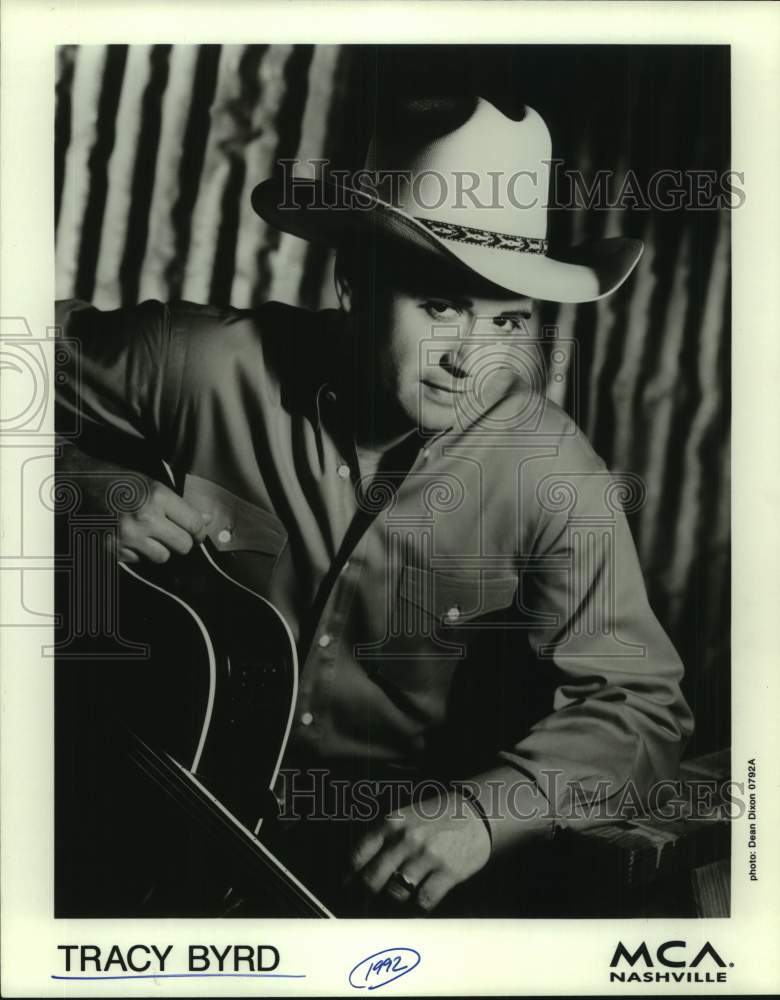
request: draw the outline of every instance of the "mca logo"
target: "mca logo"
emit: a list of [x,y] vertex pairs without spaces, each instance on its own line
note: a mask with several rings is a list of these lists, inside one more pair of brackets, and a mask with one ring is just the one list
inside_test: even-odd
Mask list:
[[[694,952],[685,940],[669,940],[658,945],[653,956],[645,940],[631,951],[621,940],[617,945],[610,963],[610,982],[632,983],[645,982],[665,982],[722,983],[727,981],[726,968],[734,966],[724,959],[708,940]],[[629,966],[632,971],[623,968],[616,972],[619,966]],[[680,971],[663,971],[656,966],[671,970]],[[645,970],[638,972],[637,966]]]

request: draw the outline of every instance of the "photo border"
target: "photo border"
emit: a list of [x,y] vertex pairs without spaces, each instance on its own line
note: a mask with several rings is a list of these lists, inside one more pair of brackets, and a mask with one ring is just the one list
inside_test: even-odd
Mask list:
[[[341,2],[127,2],[4,0],[0,92],[0,311],[3,338],[12,329],[38,345],[51,371],[54,286],[53,168],[55,45],[70,43],[403,43],[624,43],[729,44],[732,56],[732,168],[744,172],[745,203],[733,215],[732,698],[732,778],[746,781],[748,759],[758,762],[760,881],[747,879],[747,815],[732,822],[732,917],[721,919],[596,920],[300,921],[284,920],[54,921],[53,912],[53,659],[41,656],[41,647],[51,644],[51,628],[17,618],[19,605],[52,611],[51,574],[45,566],[54,541],[51,513],[22,509],[20,487],[24,460],[55,455],[51,407],[33,444],[14,428],[0,440],[2,537],[0,556],[0,662],[2,666],[2,996],[93,996],[97,984],[53,981],[62,968],[61,943],[171,943],[181,956],[189,943],[272,943],[283,955],[280,971],[305,972],[305,979],[262,981],[265,995],[347,995],[349,971],[362,959],[388,947],[412,947],[422,956],[418,967],[388,988],[397,994],[619,995],[638,992],[675,995],[701,992],[701,983],[609,985],[609,963],[619,940],[634,948],[644,939],[652,951],[665,940],[687,941],[693,953],[708,940],[730,964],[725,994],[770,993],[780,980],[778,861],[780,727],[777,723],[778,659],[773,625],[780,605],[776,563],[780,493],[775,456],[780,427],[777,386],[780,373],[780,185],[780,61],[780,22],[777,5],[748,3],[567,3]],[[258,981],[170,979],[153,987],[156,996],[258,995]],[[102,981],[100,996],[143,996],[139,983]],[[24,390],[10,379],[3,405],[24,407]],[[22,555],[41,561],[37,572],[14,570]]]

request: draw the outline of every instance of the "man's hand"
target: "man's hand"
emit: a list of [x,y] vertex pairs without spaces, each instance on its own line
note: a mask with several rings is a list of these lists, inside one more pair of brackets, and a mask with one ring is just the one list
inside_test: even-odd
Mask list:
[[[491,849],[490,837],[483,821],[468,803],[456,792],[451,792],[443,804],[430,800],[400,809],[364,836],[353,853],[352,866],[368,889],[377,894],[384,891],[401,904],[412,899],[424,911],[432,911],[453,887],[478,872],[488,861]],[[408,885],[416,887],[414,893]]]
[[149,493],[143,504],[135,511],[121,515],[118,522],[117,545],[117,559],[130,564],[146,559],[156,563],[165,563],[172,553],[184,555],[190,551],[194,543],[203,541],[212,515],[196,510],[171,489],[160,482],[149,480]]
[[94,457],[66,441],[60,441],[62,453],[59,463],[58,479],[66,484],[72,474],[77,490],[82,496],[85,509],[102,516],[117,513],[117,507],[109,499],[113,487],[123,489],[135,498],[141,484],[142,502],[132,510],[125,509],[118,515],[116,559],[128,563],[137,563],[144,559],[157,563],[165,563],[172,553],[187,554],[195,542],[202,543],[213,514],[194,509],[169,487],[149,476]]

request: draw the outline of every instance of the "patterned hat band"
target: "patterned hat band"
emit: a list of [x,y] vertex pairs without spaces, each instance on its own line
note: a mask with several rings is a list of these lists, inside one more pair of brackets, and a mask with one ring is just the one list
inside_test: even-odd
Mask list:
[[499,249],[525,253],[545,255],[548,249],[547,239],[511,235],[450,223],[436,221],[420,217],[413,217],[434,235],[440,238],[491,249]]

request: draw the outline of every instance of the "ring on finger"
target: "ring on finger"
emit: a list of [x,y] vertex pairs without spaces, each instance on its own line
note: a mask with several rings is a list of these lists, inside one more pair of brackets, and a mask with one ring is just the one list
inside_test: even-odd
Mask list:
[[417,886],[404,873],[399,870],[396,870],[391,877],[391,880],[395,882],[410,894],[413,895],[417,890]]

